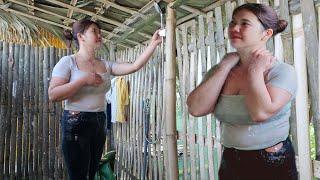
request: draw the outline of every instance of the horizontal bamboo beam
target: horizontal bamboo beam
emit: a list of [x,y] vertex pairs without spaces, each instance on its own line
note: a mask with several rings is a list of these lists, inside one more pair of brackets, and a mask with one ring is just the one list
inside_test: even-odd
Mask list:
[[[7,0],[10,2],[21,5],[22,6],[29,7],[27,8],[32,8],[41,12],[52,15],[56,17],[60,18],[64,20],[67,20],[71,22],[76,22],[77,20],[63,16],[60,15],[49,11],[45,10],[44,9],[33,6],[27,4],[16,0]],[[125,41],[126,41],[133,44],[138,45],[143,45],[140,43],[136,42],[129,39],[125,39]],[[109,35],[113,33],[105,30],[102,30],[102,33]],[[54,22],[50,24],[63,28],[66,27],[70,27],[65,25],[59,26],[55,24],[51,24],[53,23],[56,23]],[[120,43],[119,45],[124,47],[128,48],[131,47]],[[43,22],[47,22],[49,20],[42,19],[44,18],[37,17],[43,20]],[[121,36],[114,34],[114,36],[119,37]],[[109,39],[105,38],[103,39],[110,41]],[[65,28],[70,30],[72,29],[70,28]],[[35,17],[37,16],[33,16]],[[21,13],[20,14],[21,16]]]
[[[29,18],[39,21],[50,24],[56,26],[60,27],[65,29],[72,30],[71,27],[66,26],[58,23],[43,19],[36,16],[27,14],[10,8],[6,8],[2,10],[19,15]],[[126,48],[131,48],[130,46],[124,45],[120,43],[116,44],[118,45]],[[110,40],[105,38],[102,39],[105,41],[110,42]]]

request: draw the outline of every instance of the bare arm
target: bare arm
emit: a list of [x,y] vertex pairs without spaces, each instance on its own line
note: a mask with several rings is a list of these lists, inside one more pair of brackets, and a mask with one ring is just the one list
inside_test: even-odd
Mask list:
[[137,71],[145,65],[150,58],[156,48],[162,41],[161,37],[158,34],[159,30],[155,32],[152,38],[150,43],[143,53],[138,57],[134,63],[114,63],[116,64],[112,66],[112,71],[111,71],[113,75],[126,75]]
[[61,101],[71,97],[81,88],[86,85],[98,86],[98,85],[102,83],[102,79],[101,76],[95,73],[88,73],[88,75],[78,79],[72,82],[69,82],[69,80],[63,78],[57,77],[52,77],[48,90],[49,98],[50,101]]
[[263,121],[269,118],[279,111],[281,108],[289,102],[292,96],[289,92],[283,89],[275,87],[271,85],[266,85],[264,79],[264,72],[271,67],[275,60],[273,56],[268,53],[264,52],[253,54],[253,59],[248,69],[248,92],[246,96],[246,104],[248,108],[250,115],[253,120],[258,122]]
[[213,112],[217,101],[226,79],[230,71],[239,60],[238,56],[235,54],[229,54],[229,56],[226,56],[217,67],[214,71],[212,76],[210,77],[202,83],[194,90],[190,93],[187,99],[188,111],[194,116],[203,116]]

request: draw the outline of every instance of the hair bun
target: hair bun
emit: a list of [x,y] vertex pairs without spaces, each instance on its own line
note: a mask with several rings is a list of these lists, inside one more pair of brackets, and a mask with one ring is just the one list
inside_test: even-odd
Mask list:
[[69,30],[64,30],[63,33],[66,39],[68,40],[72,40],[73,38],[72,32]]
[[280,33],[285,30],[286,26],[287,28],[288,22],[285,20],[280,20],[278,21],[278,25],[277,32],[275,33]]

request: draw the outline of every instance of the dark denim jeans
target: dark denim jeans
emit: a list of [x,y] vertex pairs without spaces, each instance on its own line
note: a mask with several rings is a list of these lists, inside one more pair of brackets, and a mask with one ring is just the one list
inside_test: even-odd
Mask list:
[[67,110],[65,110],[62,117],[61,121],[62,133],[62,149],[68,172],[70,180],[86,180],[88,179],[93,180],[96,172],[97,171],[102,154],[106,137],[105,130],[105,122],[106,117],[104,112],[87,112],[71,113]]
[[251,150],[249,151],[239,150],[232,148],[225,148],[223,154],[219,171],[219,179],[222,180],[297,180],[298,176],[295,161],[295,154],[289,137],[287,140],[283,141],[283,145],[281,149],[276,152],[268,152],[263,149],[261,150]]

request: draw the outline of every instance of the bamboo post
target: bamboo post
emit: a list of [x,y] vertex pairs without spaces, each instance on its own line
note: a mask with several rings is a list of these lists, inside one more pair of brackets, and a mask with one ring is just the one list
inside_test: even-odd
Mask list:
[[11,150],[10,157],[10,180],[14,180],[16,177],[15,167],[16,165],[16,156],[17,152],[16,148],[17,120],[18,100],[18,86],[17,88],[19,77],[19,59],[20,45],[16,44],[15,47],[14,51],[13,66],[13,75],[12,94],[12,106],[11,125],[11,132],[10,145]]
[[20,47],[19,58],[19,73],[18,86],[17,90],[18,90],[17,94],[18,102],[18,125],[17,134],[18,132],[17,143],[17,177],[22,177],[23,164],[22,163],[22,137],[23,117],[23,95],[24,75],[24,60],[23,56],[25,51],[25,45],[21,45]]
[[48,131],[49,125],[49,107],[48,96],[48,92],[49,80],[48,82],[49,74],[49,69],[50,63],[49,65],[50,55],[50,50],[48,47],[44,48],[44,52],[43,71],[43,119],[43,138],[42,143],[43,141],[43,146],[42,151],[43,149],[42,159],[43,175],[43,179],[49,179],[49,141],[48,143],[49,137],[49,129]]
[[43,157],[43,134],[44,110],[43,111],[44,105],[44,95],[43,97],[44,91],[44,87],[43,70],[44,54],[44,50],[43,48],[39,48],[39,68],[38,66],[39,72],[39,77],[38,75],[39,81],[39,105],[38,103],[39,111],[39,121],[38,128],[39,126],[38,133],[38,137],[39,135],[38,142],[38,156],[39,160],[38,164],[39,170],[38,175],[38,179],[43,179],[43,169],[44,171],[43,165],[43,161],[42,163]]
[[293,28],[294,44],[294,49],[297,51],[294,51],[294,63],[297,74],[298,89],[296,97],[296,115],[297,125],[297,129],[298,151],[298,161],[299,173],[300,179],[311,180],[313,175],[312,174],[311,161],[310,150],[309,127],[308,99],[307,71],[306,64],[306,55],[304,49],[305,42],[304,39],[302,19],[301,14],[299,15],[294,15],[292,19]]
[[8,95],[8,90],[7,86],[8,82],[7,80],[8,76],[8,63],[9,49],[9,45],[7,42],[3,42],[2,60],[1,79],[1,87],[2,85],[1,91],[0,112],[1,110],[0,129],[0,179],[4,179],[4,168],[5,142],[6,122],[6,118],[8,109],[7,105],[8,99],[7,93]]
[[7,106],[8,108],[6,116],[6,123],[5,130],[6,128],[5,147],[5,155],[4,159],[5,167],[5,179],[9,179],[9,175],[10,157],[10,145],[11,125],[11,120],[12,114],[11,116],[12,110],[12,97],[13,73],[13,60],[14,56],[13,55],[14,51],[14,47],[13,43],[9,43],[9,55],[7,60],[8,64],[8,87],[7,85],[8,91],[8,97]]
[[28,153],[29,147],[28,140],[29,128],[28,124],[29,118],[29,101],[30,103],[29,96],[29,85],[30,81],[29,77],[30,71],[30,45],[26,45],[25,47],[24,66],[24,75],[23,94],[23,135],[23,152],[23,177],[27,178],[29,170],[28,163],[28,159],[29,151]]
[[165,99],[166,97],[165,103],[166,102],[165,110],[166,114],[166,137],[168,144],[168,154],[169,166],[167,171],[170,180],[174,180],[178,179],[178,169],[177,150],[176,127],[176,94],[175,63],[175,35],[176,19],[175,10],[171,8],[169,3],[167,8],[166,29],[166,67],[167,71],[165,79],[166,94]]
[[315,9],[313,1],[309,0],[304,1],[300,1],[303,21],[303,26],[305,34],[305,42],[306,42],[305,46],[307,57],[308,78],[311,97],[311,105],[313,124],[315,129],[316,147],[316,160],[320,160],[320,124],[319,101],[319,78],[318,74],[319,74],[318,50],[319,48],[317,40],[318,40],[317,30],[317,26],[316,24],[317,20],[315,16]]
[[[217,174],[218,168],[218,164],[214,157],[215,153],[214,154],[215,150],[213,144],[213,142],[216,140],[212,137],[216,134],[212,134],[212,130],[215,130],[215,124],[216,120],[212,115],[208,115],[210,116],[207,116],[207,135],[208,161],[209,177],[213,179],[217,179]],[[208,31],[208,36],[207,34],[209,49],[209,53],[208,57],[210,58],[208,62],[208,67],[207,69],[211,67],[217,63],[216,52],[216,47],[214,28],[213,12],[209,12],[207,15]]]
[[29,149],[30,147],[29,156],[29,163],[28,163],[30,168],[29,171],[30,176],[33,180],[35,178],[34,167],[34,142],[34,128],[33,124],[35,123],[35,104],[34,99],[35,93],[34,88],[35,90],[35,81],[34,77],[35,71],[35,48],[33,47],[31,47],[30,58],[30,104],[30,117],[28,127],[29,125]]
[[[49,144],[49,177],[53,179],[54,179],[54,171],[55,153],[55,113],[56,115],[55,107],[53,102],[49,102],[49,138],[48,136]],[[54,66],[55,62],[54,62],[56,58],[55,57],[55,49],[54,47],[50,47],[49,51],[49,65],[47,77],[48,83],[51,76],[51,72]],[[48,90],[48,88],[43,89],[47,92]]]
[[33,161],[34,167],[34,173],[36,178],[38,175],[38,154],[38,145],[39,147],[38,140],[38,134],[39,128],[38,124],[39,120],[39,49],[37,46],[35,49],[34,55],[35,53],[34,64],[34,96],[34,111],[35,115],[34,120],[34,126],[33,130],[34,134],[33,142],[33,151],[34,163]]

